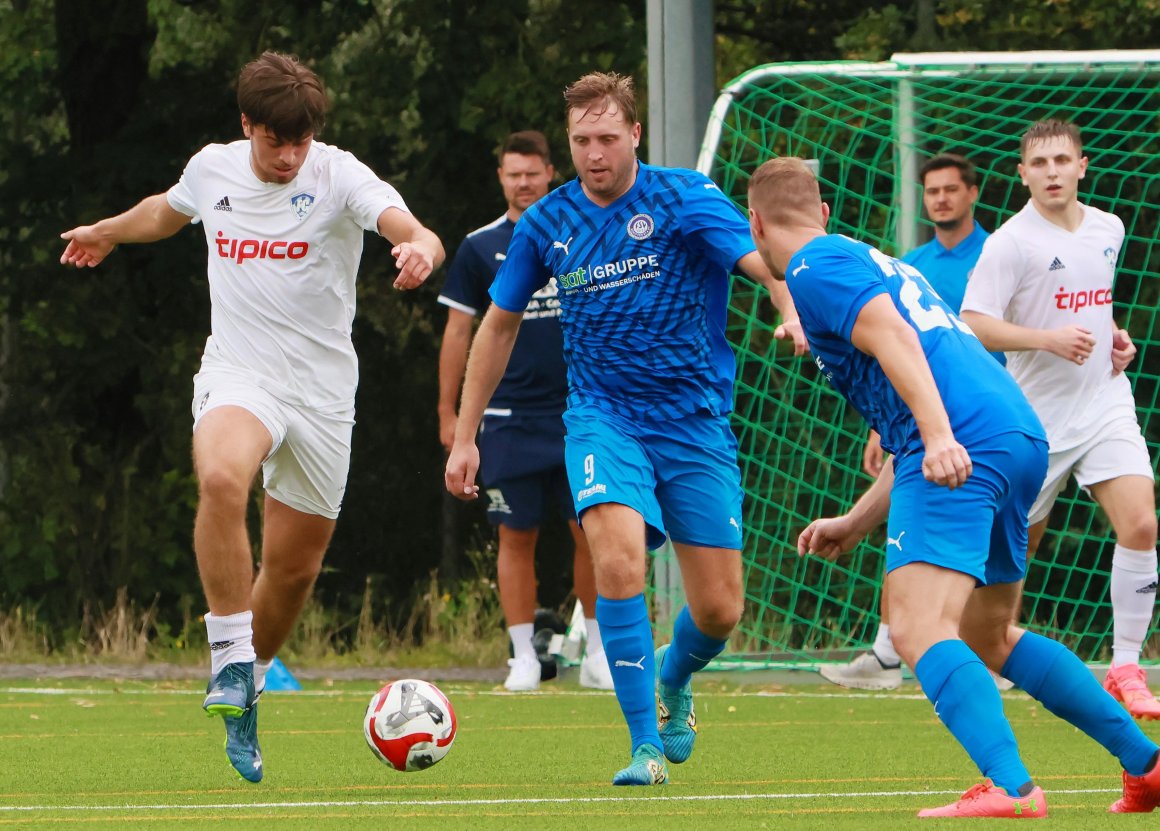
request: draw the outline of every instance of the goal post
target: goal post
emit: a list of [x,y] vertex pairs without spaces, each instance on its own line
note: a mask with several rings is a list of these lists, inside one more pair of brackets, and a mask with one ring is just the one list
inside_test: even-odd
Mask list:
[[[1116,319],[1131,332],[1140,352],[1129,372],[1155,472],[1160,449],[1160,246],[1157,242],[1160,194],[1160,50],[1139,51],[899,54],[884,62],[830,62],[770,64],[746,72],[723,89],[710,116],[698,164],[744,210],[749,176],[765,160],[776,155],[797,155],[815,162],[824,198],[832,207],[830,231],[849,234],[899,256],[930,237],[930,225],[923,220],[917,170],[923,159],[945,150],[965,154],[978,166],[981,188],[975,216],[990,231],[1026,204],[1027,194],[1016,173],[1020,135],[1031,122],[1052,116],[1073,121],[1081,128],[1090,165],[1079,198],[1124,220],[1126,238],[1115,287]],[[734,278],[727,329],[738,363],[734,420],[746,497],[744,567],[747,610],[721,665],[800,665],[845,658],[871,643],[877,623],[883,539],[881,530],[836,565],[796,557],[795,538],[811,519],[844,511],[871,482],[860,470],[866,425],[825,383],[811,361],[794,358],[789,348],[772,338],[773,310],[763,290],[740,275]],[[1028,626],[1063,640],[1086,660],[1106,660],[1111,652],[1111,625],[1108,584],[1112,543],[1109,526],[1089,498],[1069,485],[1055,506],[1046,537],[1029,569],[1022,615]]]

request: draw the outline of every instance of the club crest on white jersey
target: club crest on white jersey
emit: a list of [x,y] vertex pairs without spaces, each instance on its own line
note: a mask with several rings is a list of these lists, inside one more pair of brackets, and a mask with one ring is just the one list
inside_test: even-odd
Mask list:
[[309,214],[315,201],[315,195],[303,192],[290,197],[291,206],[295,216],[300,220],[304,220]]

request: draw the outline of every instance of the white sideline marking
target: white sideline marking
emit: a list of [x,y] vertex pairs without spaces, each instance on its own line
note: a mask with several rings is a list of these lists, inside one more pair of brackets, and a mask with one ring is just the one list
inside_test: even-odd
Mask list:
[[[0,812],[58,811],[78,812],[130,811],[287,809],[300,808],[415,807],[475,806],[557,804],[639,803],[642,799],[638,796],[619,797],[531,798],[496,799],[401,800],[364,800],[244,803],[123,805],[74,805],[0,806]],[[929,791],[898,791],[815,793],[656,796],[644,797],[648,801],[676,802],[833,799],[878,798],[921,796],[960,796],[962,790],[933,790]],[[1120,793],[1120,789],[1051,789],[1050,794],[1105,794]]]
[[[923,693],[851,692],[820,693],[789,691],[742,690],[738,691],[701,691],[698,695],[714,698],[735,698],[756,697],[858,700],[927,700]],[[11,687],[0,689],[0,695],[94,696],[147,695],[205,696],[205,691],[198,689],[125,689],[117,690],[86,688],[61,688]],[[513,692],[505,690],[472,690],[471,695],[502,697],[534,696],[551,698],[607,696],[609,691],[567,690],[543,690],[531,692]],[[311,690],[287,691],[291,697],[337,697],[363,694],[360,689],[348,688],[340,690]],[[442,684],[441,689],[453,692],[469,689],[456,684]],[[1023,694],[1012,691],[1001,695],[1017,697]],[[271,691],[271,696],[280,696],[283,691]],[[370,682],[366,689],[371,690],[378,682]]]

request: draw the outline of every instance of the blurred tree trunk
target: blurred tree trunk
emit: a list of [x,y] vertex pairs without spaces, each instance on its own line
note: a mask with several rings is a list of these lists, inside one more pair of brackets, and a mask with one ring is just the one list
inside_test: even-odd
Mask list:
[[55,0],[55,15],[58,55],[59,86],[65,106],[73,149],[90,148],[117,135],[135,109],[142,83],[147,73],[149,52],[155,33],[148,19],[147,0]]

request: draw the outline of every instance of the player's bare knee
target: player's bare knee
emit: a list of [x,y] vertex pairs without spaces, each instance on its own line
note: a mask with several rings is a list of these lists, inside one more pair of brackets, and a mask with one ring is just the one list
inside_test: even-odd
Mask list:
[[1150,510],[1138,510],[1121,519],[1116,530],[1117,542],[1122,546],[1131,550],[1144,551],[1155,549],[1157,542],[1157,519],[1155,513]]
[[223,466],[208,465],[198,469],[199,496],[203,503],[209,502],[217,506],[240,506],[244,509],[249,497],[250,483],[235,471]]
[[742,606],[723,599],[714,602],[707,607],[703,607],[695,611],[690,610],[697,628],[704,634],[714,638],[723,639],[729,636],[740,621],[742,610]]
[[594,568],[598,592],[605,597],[628,597],[643,591],[645,579],[643,563],[640,558],[623,554],[607,553],[595,559]]

